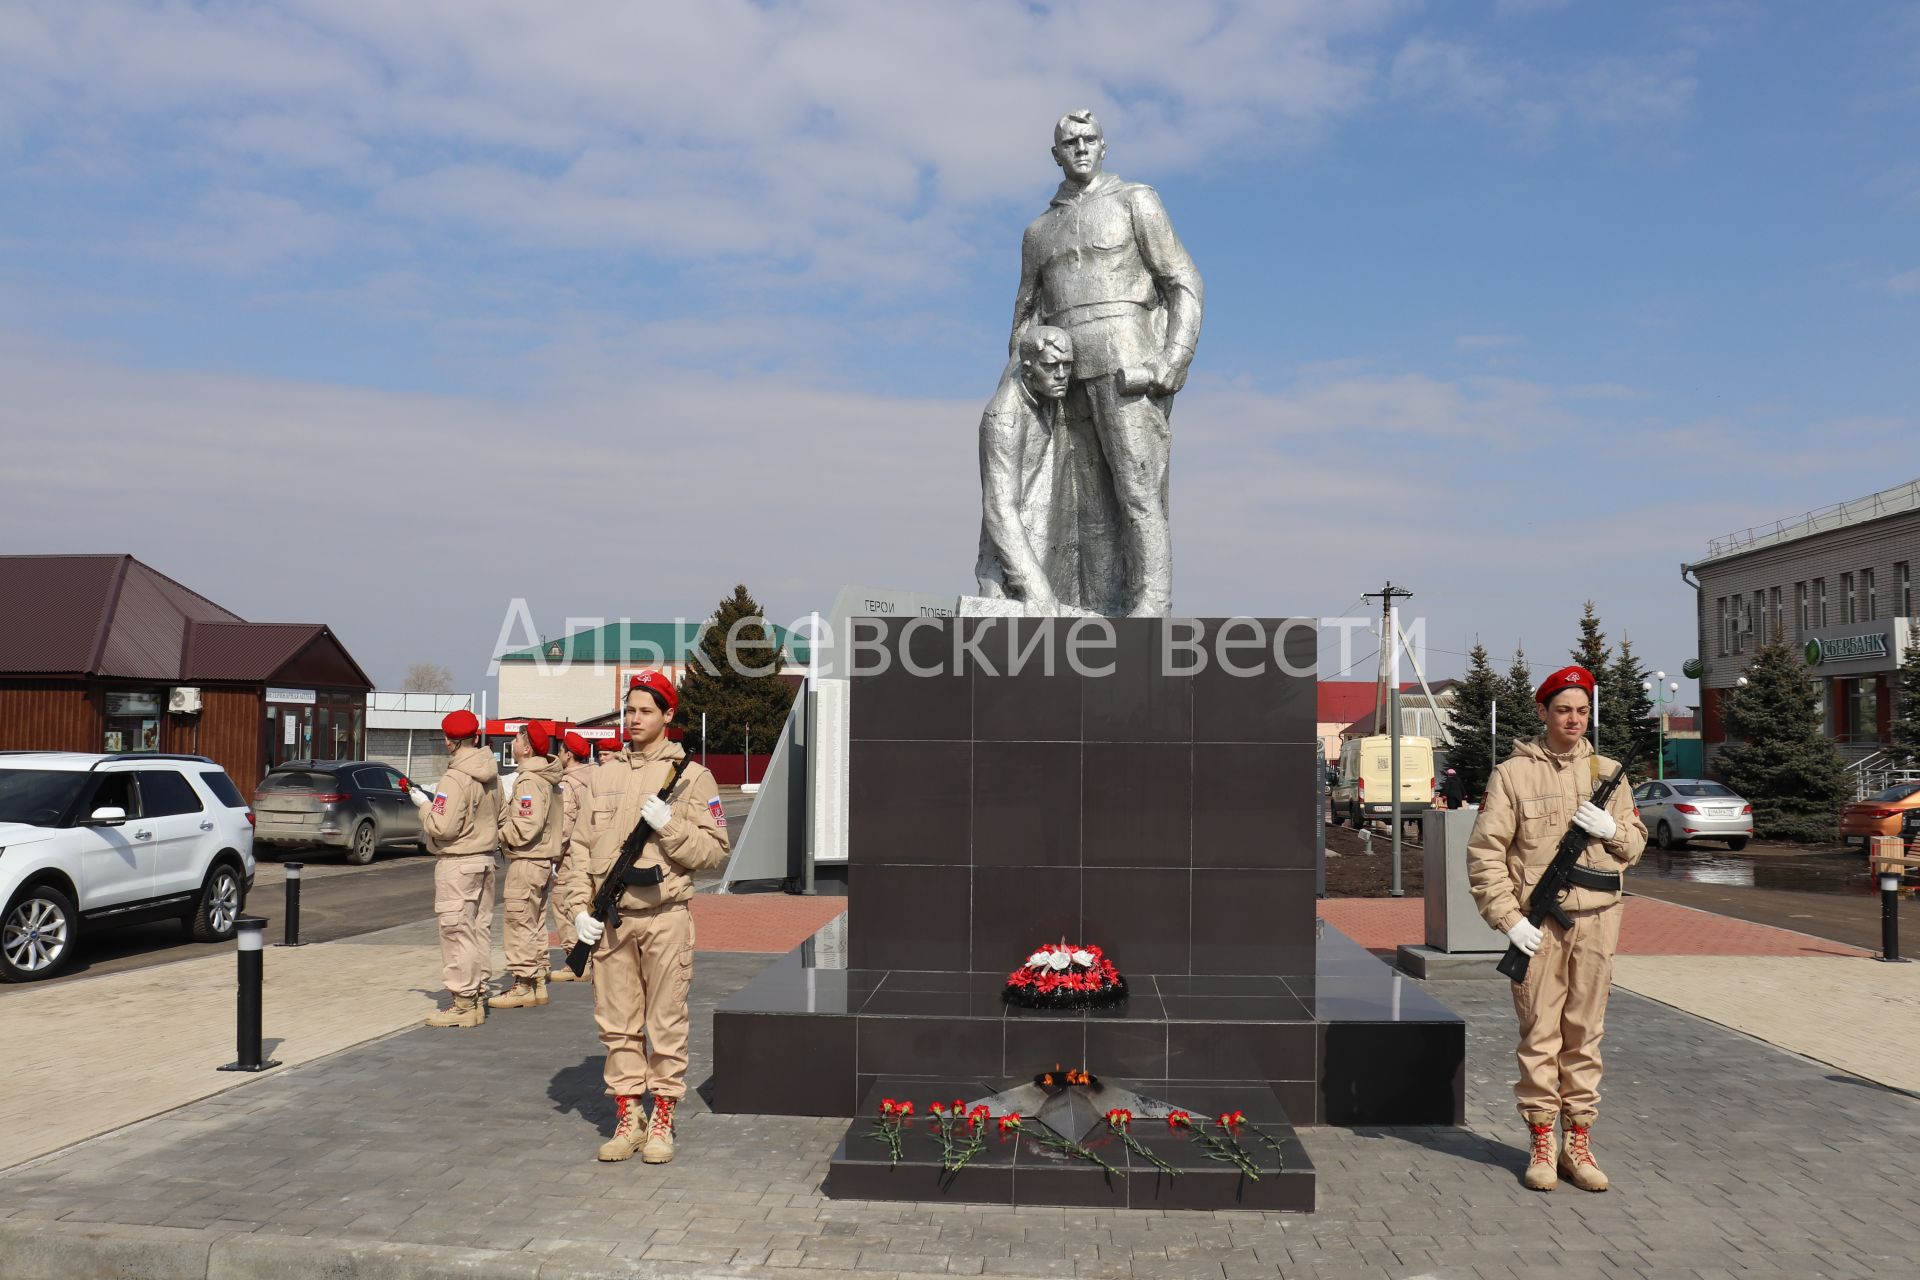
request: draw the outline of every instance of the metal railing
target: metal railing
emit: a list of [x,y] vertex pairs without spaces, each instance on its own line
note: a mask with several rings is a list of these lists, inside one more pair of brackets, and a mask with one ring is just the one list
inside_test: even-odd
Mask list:
[[1859,802],[1894,785],[1920,784],[1920,768],[1900,764],[1884,749],[1848,763],[1847,770],[1854,775],[1854,799]]
[[1887,515],[1920,510],[1920,478],[1856,500],[1832,504],[1800,515],[1709,539],[1707,560],[1846,526]]

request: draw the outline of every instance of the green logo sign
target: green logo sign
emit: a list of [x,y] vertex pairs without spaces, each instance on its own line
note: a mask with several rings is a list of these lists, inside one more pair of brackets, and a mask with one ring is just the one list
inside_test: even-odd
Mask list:
[[1689,659],[1683,664],[1682,671],[1685,676],[1690,679],[1698,679],[1703,671],[1703,664],[1697,657]]
[[1823,657],[1823,651],[1821,643],[1818,639],[1812,639],[1807,642],[1805,649],[1805,660],[1808,665],[1819,665]]

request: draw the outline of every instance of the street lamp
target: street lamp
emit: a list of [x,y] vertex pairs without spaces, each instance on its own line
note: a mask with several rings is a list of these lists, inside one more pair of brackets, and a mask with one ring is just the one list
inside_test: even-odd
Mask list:
[[1668,681],[1663,691],[1659,683],[1666,680],[1666,672],[1657,670],[1652,681],[1642,681],[1642,689],[1660,709],[1658,724],[1658,740],[1659,744],[1657,768],[1657,777],[1664,780],[1664,738],[1667,731],[1668,712],[1666,708],[1671,705],[1677,696],[1679,685],[1677,681]]

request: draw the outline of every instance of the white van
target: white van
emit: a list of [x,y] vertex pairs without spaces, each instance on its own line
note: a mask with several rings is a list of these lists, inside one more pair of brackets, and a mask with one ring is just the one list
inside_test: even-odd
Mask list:
[[[1392,777],[1391,740],[1387,734],[1346,740],[1342,744],[1337,778],[1329,790],[1329,818],[1334,824],[1344,820],[1358,828],[1364,820],[1389,820],[1392,808]],[[1403,819],[1415,819],[1431,807],[1436,782],[1431,739],[1404,735],[1400,738],[1401,808]]]

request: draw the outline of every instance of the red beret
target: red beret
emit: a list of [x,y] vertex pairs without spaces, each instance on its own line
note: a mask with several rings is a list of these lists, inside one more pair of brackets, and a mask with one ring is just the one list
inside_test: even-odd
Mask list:
[[668,714],[671,714],[677,707],[677,693],[672,683],[663,673],[656,669],[651,669],[630,677],[629,689],[645,688],[657,693],[666,701]]
[[599,740],[598,747],[602,753],[617,751],[624,745],[624,733],[616,730],[611,737]]
[[538,721],[528,721],[522,726],[522,730],[527,736],[533,752],[538,755],[546,755],[551,745],[551,736],[547,727]]
[[480,727],[477,717],[470,710],[462,709],[453,712],[443,718],[442,725],[444,734],[450,737],[459,738],[469,737],[477,733]]
[[1591,702],[1595,689],[1595,679],[1589,671],[1579,666],[1568,666],[1557,671],[1546,678],[1537,689],[1535,697],[1538,703],[1546,704],[1558,693],[1575,688],[1583,690]]
[[564,735],[563,742],[567,750],[578,759],[584,760],[588,758],[591,752],[590,743],[576,732],[570,731]]

